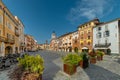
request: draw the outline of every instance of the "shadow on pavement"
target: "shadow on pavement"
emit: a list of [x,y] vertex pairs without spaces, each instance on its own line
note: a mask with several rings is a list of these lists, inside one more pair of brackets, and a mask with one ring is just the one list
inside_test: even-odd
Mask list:
[[106,69],[96,65],[90,64],[89,68],[85,69],[86,74],[88,75],[90,80],[120,80],[120,75],[114,73]]
[[58,67],[54,62],[53,64],[53,60],[54,60],[60,57],[61,56],[55,53],[56,52],[42,51],[43,52],[39,54],[44,58],[45,65],[44,63],[45,67],[45,68],[42,78],[43,76],[43,80],[53,80],[53,78],[55,75],[60,69],[60,67]]
[[120,57],[117,61],[120,65]]

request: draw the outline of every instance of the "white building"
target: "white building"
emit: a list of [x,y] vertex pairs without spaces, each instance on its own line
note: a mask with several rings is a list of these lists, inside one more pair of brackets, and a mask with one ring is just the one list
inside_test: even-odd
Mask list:
[[96,49],[102,50],[105,51],[106,54],[109,49],[110,49],[112,54],[119,54],[120,52],[120,19],[117,19],[115,20],[101,24],[93,28],[93,48]]

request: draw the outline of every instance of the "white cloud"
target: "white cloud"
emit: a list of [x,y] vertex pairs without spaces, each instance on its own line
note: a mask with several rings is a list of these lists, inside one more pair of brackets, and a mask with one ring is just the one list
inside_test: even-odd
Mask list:
[[111,1],[113,0],[82,0],[77,2],[75,7],[71,8],[70,12],[67,17],[71,22],[73,22],[79,20],[83,17],[84,17],[90,20],[96,17],[99,17],[100,18],[104,16],[110,14],[108,13],[112,12],[113,8],[112,2]]

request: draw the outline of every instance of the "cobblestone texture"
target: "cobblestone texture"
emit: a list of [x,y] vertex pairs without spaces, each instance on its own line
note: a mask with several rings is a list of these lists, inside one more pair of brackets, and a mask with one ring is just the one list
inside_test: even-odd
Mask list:
[[[71,76],[69,76],[63,72],[62,68],[61,67],[61,71],[58,72],[54,78],[54,80],[120,80],[120,63],[117,62],[115,57],[111,56],[106,56],[105,54],[104,59],[103,61],[97,61],[97,63],[95,64],[91,64],[88,66],[90,67],[84,70],[82,68],[78,67],[77,69],[77,73]],[[56,62],[57,62],[56,65],[60,65],[58,63],[60,59],[57,59]]]
[[[43,76],[43,80],[120,80],[120,56],[110,56],[106,55],[104,56],[104,60],[102,61],[96,61],[98,62],[94,65],[95,64],[90,64],[89,68],[88,68],[84,70],[82,68],[78,67],[77,69],[77,73],[71,76],[68,75],[63,72],[63,63],[61,57],[61,56],[65,55],[64,54],[63,52],[58,52],[46,51],[43,51],[39,52],[31,52],[30,54],[32,55],[39,54],[44,58],[45,62],[45,68]],[[0,71],[0,80],[9,80],[8,73],[10,73],[14,66],[14,65],[12,66],[6,70],[2,71]],[[59,55],[60,54],[62,55]]]

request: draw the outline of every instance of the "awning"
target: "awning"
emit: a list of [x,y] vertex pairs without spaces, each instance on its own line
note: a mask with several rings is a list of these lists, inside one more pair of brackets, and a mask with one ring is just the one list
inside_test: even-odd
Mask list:
[[110,48],[103,47],[97,48],[99,47],[93,49],[108,49]]
[[83,47],[82,49],[89,49],[87,47]]

